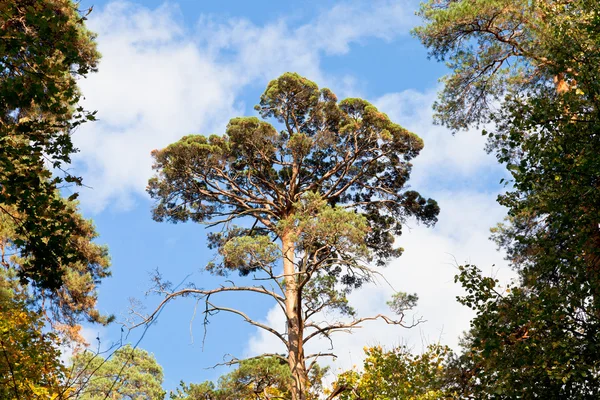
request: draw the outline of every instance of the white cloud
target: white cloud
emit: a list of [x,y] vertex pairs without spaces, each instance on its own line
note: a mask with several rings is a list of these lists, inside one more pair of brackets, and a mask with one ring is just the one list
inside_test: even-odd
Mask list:
[[87,348],[89,350],[94,352],[99,351],[103,351],[107,346],[100,341],[106,336],[106,328],[101,326],[82,326],[79,333],[84,342],[88,346],[86,346],[81,343],[67,342],[58,347],[61,352],[60,360],[64,365],[69,365],[73,356]]
[[297,34],[308,38],[308,43],[314,43],[330,54],[342,54],[349,51],[349,43],[360,42],[366,38],[371,37],[386,40],[391,40],[402,34],[406,34],[416,23],[413,6],[409,1],[393,2],[388,1],[384,2],[372,2],[373,6],[367,12],[354,4],[342,4],[334,6],[331,10],[318,17],[315,23],[301,27]]
[[257,26],[244,19],[237,19],[226,21],[219,21],[206,16],[201,18],[198,24],[198,36],[202,44],[218,55],[223,48],[235,52],[234,58],[240,67],[240,71],[249,75],[269,79],[284,71],[290,65],[307,74],[314,80],[321,78],[320,61],[322,54],[346,54],[350,49],[350,45],[371,38],[390,40],[407,33],[414,24],[413,8],[407,2],[374,1],[367,6],[362,3],[353,3],[338,5],[319,15],[310,23],[293,28],[284,19],[262,26]]
[[185,134],[223,126],[228,116],[236,112],[233,88],[236,80],[229,71],[222,69],[209,58],[203,55],[190,38],[186,37],[182,28],[176,21],[176,8],[164,6],[153,11],[137,6],[121,3],[112,3],[90,20],[89,27],[99,34],[99,48],[103,55],[100,71],[80,83],[86,98],[85,107],[98,110],[99,121],[85,126],[74,138],[81,151],[76,160],[77,164],[83,164],[85,180],[95,190],[82,192],[82,202],[85,207],[100,211],[111,201],[116,201],[122,206],[131,205],[133,194],[142,192],[151,173],[150,150],[172,143]]
[[481,174],[492,172],[499,174],[502,169],[497,163],[494,156],[486,153],[484,149],[486,138],[481,135],[481,130],[475,129],[465,132],[460,132],[454,136],[445,127],[433,124],[433,112],[432,105],[437,96],[437,88],[424,93],[413,90],[408,90],[398,93],[387,94],[377,99],[374,103],[381,111],[386,112],[391,119],[423,138],[425,147],[421,153],[414,161],[414,172],[410,183],[417,188],[436,179],[436,186],[449,184],[456,185],[458,180],[466,178],[479,180],[485,184],[489,183]]
[[75,164],[92,190],[82,190],[82,207],[100,212],[110,204],[122,208],[131,207],[135,202],[135,195],[143,193],[147,180],[152,175],[150,150],[165,146],[186,134],[222,132],[229,118],[246,113],[245,106],[237,99],[249,84],[264,84],[285,71],[296,71],[323,85],[338,86],[348,91],[349,77],[329,77],[321,70],[320,61],[324,54],[341,54],[349,51],[349,44],[370,38],[389,39],[408,32],[411,9],[391,2],[380,1],[367,4],[359,3],[336,6],[305,25],[294,27],[282,19],[260,26],[244,19],[222,20],[208,16],[201,16],[194,32],[185,28],[176,5],[165,5],[153,10],[132,3],[114,2],[92,14],[88,25],[98,36],[99,49],[103,56],[98,72],[81,81],[86,108],[98,111],[99,122],[84,125],[75,137],[76,144],[82,151],[75,157]]

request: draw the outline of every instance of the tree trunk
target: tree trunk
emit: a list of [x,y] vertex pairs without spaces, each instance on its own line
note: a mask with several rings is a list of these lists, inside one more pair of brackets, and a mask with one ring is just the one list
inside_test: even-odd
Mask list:
[[289,350],[288,361],[293,380],[291,389],[292,396],[292,400],[305,400],[308,380],[308,376],[305,363],[303,344],[303,323],[301,309],[301,294],[298,288],[298,282],[294,262],[294,244],[290,237],[290,233],[286,232],[282,236],[283,267],[285,278],[285,287],[287,330],[289,346]]

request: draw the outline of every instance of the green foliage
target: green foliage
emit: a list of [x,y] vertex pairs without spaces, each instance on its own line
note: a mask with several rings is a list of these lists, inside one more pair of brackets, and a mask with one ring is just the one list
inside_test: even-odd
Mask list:
[[409,294],[400,292],[393,295],[392,300],[388,301],[387,304],[391,309],[394,313],[399,314],[403,314],[402,313],[415,307],[419,297],[415,294]]
[[[339,102],[333,93],[294,73],[286,73],[269,83],[256,108],[262,118],[274,119],[282,129],[279,133],[273,125],[256,117],[235,118],[230,121],[223,136],[190,135],[162,150],[154,150],[156,176],[149,180],[148,191],[156,201],[153,214],[156,221],[184,222],[190,220],[212,226],[223,225],[223,232],[209,234],[209,247],[217,250],[217,258],[206,267],[211,272],[221,276],[233,271],[261,282],[251,287],[224,287],[212,290],[185,289],[175,293],[163,292],[169,299],[193,293],[206,301],[207,313],[226,311],[242,316],[246,321],[275,335],[287,347],[289,366],[293,379],[290,386],[291,398],[301,400],[306,398],[310,367],[306,368],[305,342],[317,336],[329,337],[333,331],[350,329],[365,320],[354,320],[348,324],[339,321],[328,325],[314,320],[320,312],[333,311],[354,317],[354,311],[348,304],[347,293],[373,277],[372,263],[382,266],[403,252],[394,242],[407,217],[413,217],[427,225],[435,224],[439,210],[437,203],[405,188],[412,166],[410,162],[423,148],[422,140],[395,123],[363,99],[347,99]],[[271,296],[285,312],[287,331],[283,333],[250,319],[247,314],[231,308],[218,307],[209,298],[219,292],[242,290]],[[272,292],[263,285],[270,280]],[[278,270],[280,261],[283,265],[283,275]],[[400,323],[387,318],[388,323]]]
[[60,287],[64,279],[62,265],[84,262],[86,257],[74,243],[78,239],[70,234],[77,231],[77,221],[71,218],[69,206],[55,193],[61,182],[80,184],[80,178],[66,174],[65,178],[53,177],[46,164],[59,169],[70,162],[70,156],[75,150],[71,138],[73,128],[88,120],[94,119],[94,115],[77,106],[80,96],[77,86],[77,78],[94,71],[99,57],[94,42],[94,35],[85,29],[84,20],[71,0],[0,0],[0,99],[0,194],[0,213],[13,219],[18,238],[12,243],[24,255],[24,262],[18,272],[23,282],[31,281],[42,288],[55,289]]
[[362,372],[350,371],[340,374],[333,386],[333,391],[341,393],[336,398],[342,400],[380,400],[395,399],[426,400],[443,399],[447,398],[443,389],[445,366],[451,353],[449,348],[438,345],[430,345],[424,353],[419,355],[414,355],[406,347],[399,347],[386,352],[380,346],[365,348],[366,358],[364,362],[364,368]]
[[[83,319],[92,322],[106,324],[112,321],[115,317],[100,314],[96,308],[97,298],[97,286],[102,279],[110,275],[109,267],[110,263],[106,246],[99,245],[93,242],[98,236],[92,222],[83,218],[78,211],[76,202],[61,199],[65,208],[68,212],[72,227],[70,234],[71,247],[81,254],[81,259],[70,263],[57,265],[63,282],[59,287],[52,289],[41,285],[12,282],[16,287],[26,291],[30,294],[29,308],[44,312],[48,320],[56,332],[66,334],[67,338],[79,341],[84,341],[79,335],[79,324]],[[25,240],[17,225],[9,214],[0,214],[0,264],[11,274],[22,276],[23,270],[27,268],[29,258],[20,253],[17,243],[21,240]],[[15,208],[10,208],[10,215],[19,215]]]
[[[175,392],[170,393],[170,400],[256,400],[287,399],[291,398],[290,388],[292,379],[289,367],[286,360],[276,357],[264,357],[255,359],[244,360],[239,363],[236,369],[220,377],[216,385],[209,380],[199,384],[186,384],[182,382]],[[328,370],[315,364],[309,376],[310,388],[309,399],[316,400],[322,392],[322,386],[321,382],[324,375]]]
[[470,268],[461,271],[460,280],[471,293],[462,301],[477,311],[462,363],[462,381],[470,385],[476,398],[597,398],[600,394],[599,364],[600,354],[600,273],[600,139],[598,132],[600,121],[598,102],[600,91],[600,23],[597,3],[584,0],[537,0],[533,1],[492,0],[430,1],[422,6],[421,13],[427,23],[415,31],[436,58],[447,60],[452,71],[436,105],[438,121],[456,130],[491,121],[493,129],[484,132],[489,138],[489,147],[512,175],[508,192],[498,198],[509,210],[508,222],[493,229],[493,237],[506,252],[519,277],[519,282],[507,292],[494,293],[496,283]]
[[219,250],[223,258],[223,264],[226,268],[231,269],[238,270],[241,275],[244,275],[259,268],[262,265],[270,265],[280,258],[280,252],[278,246],[272,242],[268,236],[263,235],[257,236],[242,236],[234,237],[226,242]]
[[211,381],[206,381],[200,384],[192,384],[194,383],[188,385],[183,382],[180,382],[180,387],[176,389],[176,391],[170,393],[170,399],[175,400],[220,400],[218,392],[216,390],[215,384]]
[[423,148],[422,140],[389,120],[387,116],[364,100],[348,99],[337,104],[335,96],[327,89],[319,90],[315,84],[295,74],[288,73],[269,83],[258,107],[262,117],[272,117],[287,127],[280,133],[271,125],[254,117],[233,118],[230,122],[224,136],[189,135],[163,150],[153,151],[157,176],[149,181],[149,194],[158,201],[153,213],[156,220],[176,222],[189,220],[218,223],[221,216],[225,221],[243,217],[257,220],[258,226],[274,234],[281,222],[297,214],[299,202],[311,201],[307,196],[317,195],[327,204],[357,211],[365,217],[369,227],[364,241],[380,264],[399,254],[393,247],[393,235],[401,234],[401,224],[410,214],[427,224],[434,223],[439,210],[434,200],[425,200],[414,191],[402,191],[411,170],[410,160]]
[[235,370],[219,378],[217,385],[208,381],[198,384],[187,385],[182,382],[176,392],[171,392],[170,399],[175,400],[225,400],[229,399],[252,400],[283,398],[290,398],[289,386],[291,385],[291,373],[286,361],[273,357],[266,357],[242,361]]
[[84,18],[71,0],[12,1],[0,0],[0,99],[0,206],[0,245],[2,267],[19,276],[21,289],[28,291],[33,297],[28,304],[29,309],[43,310],[56,330],[66,333],[70,338],[80,340],[77,324],[83,317],[89,321],[107,323],[112,317],[102,316],[96,309],[96,285],[109,274],[109,261],[106,248],[92,242],[98,237],[93,224],[81,216],[73,199],[63,199],[58,192],[60,182],[79,184],[79,178],[67,174],[64,178],[53,177],[48,167],[59,169],[70,162],[70,155],[76,151],[71,140],[72,129],[94,116],[76,105],[80,97],[76,80],[95,70],[99,55],[96,50],[93,34],[85,29]]
[[546,37],[547,23],[540,24],[540,13],[547,12],[546,4],[559,3],[554,1],[502,0],[470,0],[464,1],[442,0],[429,0],[421,5],[420,16],[426,21],[423,26],[416,28],[414,32],[430,50],[430,55],[441,61],[445,61],[453,73],[443,79],[444,87],[435,106],[437,121],[455,130],[463,129],[475,124],[488,122],[494,117],[493,104],[502,100],[507,92],[516,93],[523,89],[537,85],[544,69],[548,68],[547,55],[551,37]]
[[44,321],[42,313],[29,310],[27,302],[28,294],[20,290],[12,278],[4,272],[0,284],[0,399],[56,399],[69,393],[61,384],[67,372],[60,360],[59,339],[54,333],[43,333]]
[[339,253],[346,253],[351,254],[358,259],[362,258],[369,262],[371,255],[365,241],[369,230],[369,226],[366,217],[362,214],[354,212],[349,212],[343,207],[339,206],[333,207],[325,201],[320,194],[313,192],[307,192],[294,205],[295,213],[279,222],[278,231],[281,235],[285,232],[292,232],[291,239],[295,242],[296,248],[300,251],[312,254],[318,252],[320,247],[335,247]]
[[271,357],[244,361],[241,363],[237,369],[230,373],[220,378],[218,386],[223,393],[226,394],[225,398],[239,398],[258,399],[262,398],[267,399],[275,397],[286,398],[290,397],[289,387],[291,386],[291,374],[288,366],[286,360]]
[[528,397],[588,399],[596,397],[598,392],[596,378],[599,366],[593,350],[593,338],[584,337],[584,321],[580,321],[580,327],[575,331],[572,320],[581,317],[580,311],[565,305],[563,289],[559,287],[545,288],[540,297],[538,288],[530,285],[512,286],[500,289],[496,280],[483,276],[475,266],[462,267],[459,277],[468,294],[458,300],[476,310],[477,314],[471,324],[471,330],[462,343],[465,352],[453,360],[449,369],[448,380],[455,391],[462,394],[461,398],[478,398],[507,399],[524,394]]
[[124,400],[162,400],[166,394],[162,388],[163,372],[153,355],[144,350],[127,345],[115,351],[110,358],[105,359],[89,351],[78,354],[72,360],[71,374],[75,379],[72,390],[77,393],[77,398],[83,400],[100,400],[110,398],[116,398]]

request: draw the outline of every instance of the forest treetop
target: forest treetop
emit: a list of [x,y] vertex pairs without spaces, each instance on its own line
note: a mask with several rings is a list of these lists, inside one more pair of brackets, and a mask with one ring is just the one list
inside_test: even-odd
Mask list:
[[[350,330],[366,320],[382,319],[391,324],[403,325],[404,312],[414,306],[417,296],[395,293],[390,305],[402,318],[395,320],[383,315],[357,318],[346,297],[349,291],[376,275],[373,263],[382,266],[403,252],[394,239],[402,233],[402,225],[410,216],[427,225],[436,223],[439,208],[436,202],[406,188],[412,167],[411,161],[423,149],[423,141],[416,135],[396,124],[364,99],[352,98],[339,101],[329,89],[319,89],[315,83],[294,73],[286,73],[269,83],[256,108],[262,118],[274,120],[274,125],[256,117],[241,117],[230,120],[224,136],[189,135],[163,149],[154,151],[156,176],[149,181],[148,192],[157,201],[153,211],[155,220],[177,222],[191,220],[224,229],[209,234],[209,247],[217,250],[217,259],[206,266],[207,270],[218,275],[236,271],[255,280],[254,286],[225,286],[205,290],[193,286],[175,291],[159,282],[156,291],[165,297],[154,312],[144,318],[146,324],[153,319],[164,304],[175,297],[192,295],[205,302],[207,316],[222,311],[238,315],[249,323],[274,335],[284,344],[294,384],[291,391],[293,400],[305,400],[310,385],[309,374],[319,356],[335,357],[333,352],[305,355],[304,344],[317,337],[330,338],[331,333]],[[270,296],[283,311],[287,326],[284,332],[251,319],[244,311],[216,305],[212,299],[217,293],[244,291]],[[351,321],[322,322],[318,316],[326,310],[352,317]],[[286,358],[277,354],[263,354],[270,357]]]
[[[77,231],[77,222],[72,216],[68,204],[60,196],[61,184],[81,185],[81,178],[68,173],[65,168],[76,149],[71,138],[74,129],[84,122],[95,119],[94,112],[88,112],[78,105],[81,95],[76,80],[96,70],[100,55],[96,49],[95,36],[84,25],[85,17],[71,0],[20,0],[0,2],[0,113],[0,213],[7,215],[13,220],[18,237],[12,245],[25,257],[18,275],[23,282],[31,282],[45,289],[57,289],[64,283],[64,264],[86,263],[86,257],[77,246],[70,232]],[[73,200],[77,195],[73,194],[69,200]],[[49,168],[55,169],[56,175]]]
[[419,137],[389,120],[387,116],[365,100],[351,98],[339,102],[329,89],[319,89],[316,84],[294,73],[287,73],[269,83],[257,108],[263,118],[272,117],[286,129],[279,131],[272,125],[255,117],[234,118],[230,122],[224,136],[190,135],[160,151],[153,151],[158,175],[150,181],[148,191],[158,202],[154,210],[154,219],[174,222],[190,220],[212,224],[228,222],[240,217],[250,217],[258,223],[257,227],[276,233],[280,222],[294,214],[294,210],[309,193],[316,193],[327,204],[357,211],[364,215],[369,225],[366,242],[381,264],[400,253],[393,246],[393,236],[401,234],[401,225],[407,216],[414,216],[426,224],[434,224],[439,209],[435,201],[425,199],[416,192],[403,190],[411,170],[410,160],[423,148],[423,142]]

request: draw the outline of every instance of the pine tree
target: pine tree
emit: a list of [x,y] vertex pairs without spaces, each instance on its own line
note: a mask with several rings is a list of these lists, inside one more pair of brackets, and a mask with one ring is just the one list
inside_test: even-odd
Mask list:
[[[158,221],[183,222],[189,220],[224,229],[209,234],[209,247],[216,250],[217,260],[207,266],[207,270],[220,276],[234,272],[256,279],[255,285],[241,286],[230,284],[210,290],[191,287],[174,291],[160,283],[156,290],[166,296],[160,306],[178,296],[193,295],[205,300],[207,314],[226,312],[237,314],[252,325],[270,332],[284,344],[288,355],[269,354],[264,356],[281,358],[288,363],[292,378],[291,395],[294,400],[305,399],[309,384],[308,375],[318,358],[334,354],[305,354],[305,344],[318,336],[330,337],[335,331],[347,331],[365,321],[380,318],[391,324],[403,324],[402,318],[392,319],[384,315],[359,318],[347,300],[348,292],[371,280],[376,272],[375,265],[382,266],[403,252],[394,243],[406,218],[413,217],[427,225],[435,223],[439,209],[436,202],[405,188],[411,171],[410,161],[422,150],[423,142],[419,137],[396,124],[363,99],[351,98],[339,102],[333,93],[294,73],[287,73],[269,83],[256,108],[262,118],[244,117],[231,119],[224,136],[189,135],[162,150],[154,151],[156,176],[149,181],[148,191],[156,201],[153,217]],[[252,292],[271,297],[286,316],[286,332],[280,332],[251,318],[243,311],[218,305],[213,301],[220,294],[235,291]],[[416,296],[399,293],[392,299],[393,307],[400,315],[416,301]],[[325,324],[314,318],[325,310],[334,310],[351,319]],[[150,322],[158,310],[143,321]],[[276,125],[263,120],[272,119]]]

